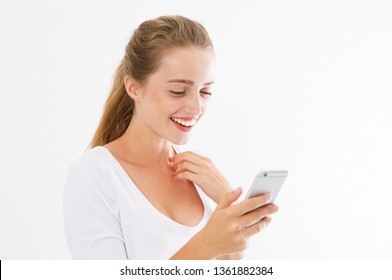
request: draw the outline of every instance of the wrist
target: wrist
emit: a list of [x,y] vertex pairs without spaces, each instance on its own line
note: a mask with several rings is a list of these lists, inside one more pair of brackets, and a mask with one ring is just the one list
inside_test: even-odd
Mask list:
[[214,259],[215,257],[212,252],[210,248],[206,243],[203,234],[203,233],[199,232],[191,238],[177,253],[173,255],[170,259],[175,260],[207,260]]
[[233,189],[229,183],[227,182],[226,184],[222,185],[219,186],[219,189],[215,198],[211,198],[213,199],[215,203],[219,204],[219,203],[227,193],[233,190]]
[[217,257],[216,256],[213,252],[212,248],[208,243],[206,240],[203,230],[200,230],[195,236],[194,234],[193,238],[189,241],[192,242],[192,246],[194,251],[198,257],[197,259],[202,260],[207,260],[214,259]]

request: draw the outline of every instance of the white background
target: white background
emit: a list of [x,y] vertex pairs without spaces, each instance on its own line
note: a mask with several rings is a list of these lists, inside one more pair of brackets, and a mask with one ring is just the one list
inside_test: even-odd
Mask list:
[[212,159],[235,186],[243,186],[246,191],[258,169],[288,169],[289,175],[277,201],[281,209],[266,230],[252,239],[248,259],[392,259],[391,197],[392,119],[392,8],[388,1],[349,1],[345,0],[313,1],[108,1],[0,1],[0,142],[0,259],[70,259],[63,231],[62,210],[62,193],[69,164],[84,152],[98,124],[115,69],[122,58],[125,46],[132,32],[142,21],[162,15],[181,14],[201,22],[207,29],[214,42],[217,58],[216,86],[208,114],[194,133],[191,145]]

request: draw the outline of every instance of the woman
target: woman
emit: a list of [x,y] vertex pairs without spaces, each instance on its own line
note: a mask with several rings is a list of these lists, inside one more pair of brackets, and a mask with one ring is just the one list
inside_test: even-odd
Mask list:
[[[177,146],[187,142],[193,128],[204,114],[211,95],[214,61],[213,46],[205,29],[198,23],[182,16],[167,16],[143,22],[135,31],[126,48],[125,55],[115,75],[113,88],[106,102],[102,119],[91,143],[92,148],[72,165],[68,175],[64,197],[64,212],[66,236],[73,257],[79,259],[236,259],[243,257],[249,237],[263,229],[270,221],[269,215],[277,211],[277,205],[258,207],[269,201],[269,195],[264,195],[234,204],[241,194],[241,188],[232,190],[228,182],[209,159],[189,151],[181,152]],[[212,212],[209,199],[218,204]]]

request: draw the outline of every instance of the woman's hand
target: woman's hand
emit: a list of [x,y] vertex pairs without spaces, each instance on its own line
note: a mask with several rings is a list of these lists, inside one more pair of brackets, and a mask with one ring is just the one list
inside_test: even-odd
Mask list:
[[267,226],[272,219],[268,216],[278,211],[278,207],[274,204],[265,206],[262,205],[269,202],[271,197],[267,194],[251,198],[234,205],[232,205],[241,195],[242,189],[239,188],[226,194],[213,213],[208,223],[194,238],[200,241],[199,249],[203,251],[202,255],[204,255],[208,258],[223,258],[227,255],[242,257],[244,251],[247,247],[249,237],[259,232]]
[[208,196],[218,204],[226,193],[232,190],[232,188],[229,183],[210,159],[202,156],[193,152],[187,151],[188,152],[178,153],[169,158],[169,160],[172,164],[176,179],[183,179],[188,180],[198,185],[204,192]]
[[170,259],[214,259],[241,258],[248,245],[248,241],[249,237],[259,232],[263,229],[270,223],[271,219],[268,215],[275,213],[279,208],[275,205],[261,206],[270,201],[271,197],[267,194],[251,198],[234,205],[232,205],[240,196],[242,192],[242,188],[238,188],[233,191],[228,192],[217,206],[210,219],[203,229],[194,236],[175,254]]

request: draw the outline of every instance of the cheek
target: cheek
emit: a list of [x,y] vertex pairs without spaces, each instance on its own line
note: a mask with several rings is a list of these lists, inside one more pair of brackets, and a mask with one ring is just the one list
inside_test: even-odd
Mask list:
[[152,102],[148,112],[149,116],[145,116],[160,122],[166,122],[170,121],[170,117],[176,114],[180,109],[182,105],[182,101],[169,98],[160,98],[153,101]]
[[169,116],[170,115],[177,113],[181,108],[185,106],[186,102],[184,99],[178,98],[169,98],[167,99],[162,101],[161,105],[162,111],[166,112]]
[[203,114],[206,110],[207,112],[208,105],[209,107],[210,100],[208,97],[206,100],[205,98],[202,102],[203,110]]
[[166,100],[160,96],[162,95],[157,91],[156,92],[152,91],[154,92],[148,92],[148,95],[144,96],[146,97],[143,101],[145,104],[146,108],[148,108],[149,114],[153,114],[154,115],[161,113],[162,113],[163,109],[166,105]]

